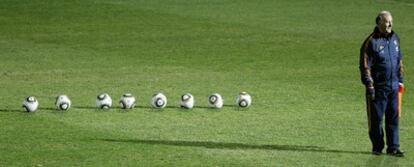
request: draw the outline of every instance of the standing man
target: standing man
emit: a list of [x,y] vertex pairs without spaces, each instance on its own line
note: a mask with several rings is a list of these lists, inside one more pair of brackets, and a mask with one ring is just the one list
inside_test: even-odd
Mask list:
[[366,88],[367,108],[369,131],[369,136],[372,143],[372,154],[377,155],[381,154],[385,144],[384,142],[383,117],[385,114],[385,126],[387,150],[386,149],[387,154],[399,157],[404,157],[404,152],[400,150],[399,137],[399,125],[398,92],[400,87],[403,88],[403,71],[402,56],[399,37],[392,29],[392,17],[390,12],[386,11],[381,11],[376,18],[376,26],[373,32],[363,43],[360,52],[360,65],[361,79]]

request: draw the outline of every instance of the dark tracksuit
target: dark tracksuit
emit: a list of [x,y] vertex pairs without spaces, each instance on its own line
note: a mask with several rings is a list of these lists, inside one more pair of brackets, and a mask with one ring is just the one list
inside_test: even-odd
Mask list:
[[400,47],[400,40],[398,35],[394,32],[392,32],[386,36],[380,34],[378,28],[376,27],[371,35],[363,42],[360,52],[360,64],[361,80],[366,87],[375,87],[375,96],[374,101],[367,97],[367,109],[369,129],[369,136],[373,146],[373,151],[377,151],[381,152],[384,147],[384,132],[382,126],[382,121],[385,113],[385,125],[387,150],[399,149],[399,129],[398,100],[398,95],[399,83],[403,83],[403,74],[402,55]]

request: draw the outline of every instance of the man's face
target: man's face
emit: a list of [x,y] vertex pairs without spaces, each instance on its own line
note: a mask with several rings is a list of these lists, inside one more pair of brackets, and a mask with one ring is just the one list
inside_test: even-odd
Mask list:
[[380,31],[380,32],[388,34],[389,33],[391,33],[392,29],[392,16],[388,15],[384,15],[383,18],[378,25],[378,27]]

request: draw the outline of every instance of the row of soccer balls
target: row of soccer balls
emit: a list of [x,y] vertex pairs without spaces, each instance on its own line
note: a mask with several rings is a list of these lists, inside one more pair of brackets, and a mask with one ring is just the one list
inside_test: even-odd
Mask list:
[[[108,109],[112,107],[112,99],[106,92],[97,96],[96,102],[96,106],[101,109]],[[152,98],[151,104],[153,108],[161,109],[167,107],[167,97],[162,93],[156,93]],[[119,102],[121,109],[131,109],[135,107],[135,103],[136,101],[134,96],[129,93],[125,93],[121,98]],[[70,109],[71,105],[71,101],[67,95],[58,95],[56,99],[55,105],[57,110],[62,110],[66,111]],[[39,103],[37,99],[33,96],[28,96],[23,102],[23,107],[25,111],[30,112],[34,112],[38,109]],[[241,92],[236,98],[236,103],[239,107],[246,108],[250,106],[252,102],[252,98],[249,94],[245,92]],[[224,102],[222,97],[219,93],[215,93],[210,95],[208,99],[208,106],[212,108],[218,108],[216,109],[222,108]],[[187,109],[192,109],[194,106],[194,102],[195,100],[193,95],[189,93],[185,93],[187,94],[182,95],[180,101],[180,107]]]

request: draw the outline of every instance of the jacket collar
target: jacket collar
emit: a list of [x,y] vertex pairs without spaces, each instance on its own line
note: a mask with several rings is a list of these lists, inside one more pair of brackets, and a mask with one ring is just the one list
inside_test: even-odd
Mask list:
[[393,36],[394,32],[392,29],[391,33],[387,34],[387,35],[380,32],[379,28],[376,26],[375,27],[373,33],[375,37],[380,38],[389,38]]

